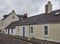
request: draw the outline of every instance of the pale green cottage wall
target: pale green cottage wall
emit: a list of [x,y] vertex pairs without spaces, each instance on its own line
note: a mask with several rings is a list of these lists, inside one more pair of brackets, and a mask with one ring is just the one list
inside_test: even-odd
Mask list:
[[[11,22],[19,20],[18,15],[17,17],[16,13],[12,13],[12,14],[8,16],[4,21],[3,19],[3,23],[4,27],[7,27]],[[14,15],[15,18],[13,18]]]
[[17,32],[16,32],[18,36],[23,36],[23,27],[25,27],[25,37],[28,37],[29,35],[29,26],[17,26],[16,29]]
[[[34,37],[38,39],[41,39],[46,40],[44,39],[51,41],[53,41],[60,42],[60,23],[56,23],[58,24],[46,24],[34,25],[30,25],[33,27],[34,31]],[[45,37],[44,32],[44,26],[48,26],[48,35],[49,36]]]
[[[17,13],[13,13],[11,14],[6,18],[4,19],[6,20],[2,20],[2,26],[1,24],[2,27],[0,29],[2,28],[2,32],[5,33],[6,30],[4,28],[8,26],[11,22],[16,21],[20,20],[19,19],[17,15],[15,14]],[[14,19],[13,17],[14,15]]]
[[[58,24],[40,24],[34,25],[30,25],[30,27],[33,27],[33,37],[37,39],[39,39],[51,41],[60,42],[60,23],[56,23]],[[31,37],[31,33],[29,34],[29,25],[26,26],[16,26],[17,34],[19,36],[23,36],[23,27],[25,27],[25,37],[29,37],[30,34]],[[48,35],[47,38],[44,34],[44,26],[48,26]],[[19,27],[19,31],[18,32],[18,27]]]
[[54,41],[59,41],[60,43],[60,23],[56,23],[58,24],[49,24],[49,38],[47,38],[53,41],[56,40]]
[[2,21],[0,19],[0,28],[1,32],[0,32],[1,34],[3,30],[1,29],[3,29],[2,25]]
[[33,30],[34,38],[40,39],[38,38],[43,38],[44,31],[43,33],[44,29],[43,31],[43,25],[31,25],[32,28],[33,26]]

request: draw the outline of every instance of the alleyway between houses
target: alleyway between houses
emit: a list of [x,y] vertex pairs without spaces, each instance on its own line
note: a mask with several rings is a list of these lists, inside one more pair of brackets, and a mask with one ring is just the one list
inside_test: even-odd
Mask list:
[[5,36],[7,35],[0,34],[0,44],[33,44],[25,41],[19,40],[21,39],[16,39],[11,37]]

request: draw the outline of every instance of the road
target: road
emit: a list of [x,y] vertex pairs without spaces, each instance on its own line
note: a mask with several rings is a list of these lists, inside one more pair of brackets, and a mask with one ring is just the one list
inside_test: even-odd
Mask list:
[[0,34],[0,44],[33,44],[25,41],[23,41],[19,39],[12,38],[2,34]]

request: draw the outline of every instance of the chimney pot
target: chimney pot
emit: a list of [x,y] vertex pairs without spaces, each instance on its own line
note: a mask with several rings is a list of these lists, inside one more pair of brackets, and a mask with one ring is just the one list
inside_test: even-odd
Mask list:
[[12,10],[12,13],[15,13],[15,10]]
[[23,16],[23,19],[26,19],[27,18],[27,14],[26,12]]

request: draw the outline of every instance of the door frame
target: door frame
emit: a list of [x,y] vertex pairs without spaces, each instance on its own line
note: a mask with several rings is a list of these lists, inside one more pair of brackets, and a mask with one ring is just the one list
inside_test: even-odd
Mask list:
[[23,37],[25,37],[25,27],[23,27]]

